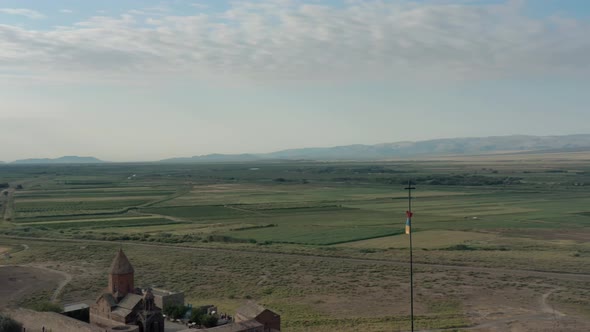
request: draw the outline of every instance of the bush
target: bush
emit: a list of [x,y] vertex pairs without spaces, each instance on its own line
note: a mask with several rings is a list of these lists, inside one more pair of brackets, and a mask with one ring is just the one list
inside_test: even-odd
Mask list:
[[21,332],[23,328],[22,327],[22,326],[23,325],[9,317],[2,314],[0,314],[0,332]]
[[211,315],[207,314],[207,308],[205,307],[200,307],[198,308],[193,308],[193,311],[191,315],[191,321],[199,325],[201,325],[207,328],[213,327],[217,326],[218,321],[218,317],[215,315]]
[[191,321],[197,324],[201,324],[201,320],[207,315],[207,311],[206,309],[201,307],[202,308],[193,308],[193,310],[191,316]]
[[234,243],[256,243],[256,241],[251,241],[253,240],[235,238],[230,236],[218,235],[209,235],[202,241],[205,242],[213,242]]
[[200,317],[200,324],[206,327],[207,328],[214,327],[217,325],[218,321],[218,317],[214,315],[204,315]]
[[168,305],[164,307],[163,312],[169,317],[175,319],[179,319],[184,317],[189,308],[183,305]]
[[49,301],[40,301],[27,306],[30,309],[41,312],[54,312],[59,313],[63,312],[63,308],[59,305]]
[[458,244],[449,247],[445,249],[448,250],[452,250],[467,251],[476,250],[476,248],[474,248],[468,245],[464,244]]

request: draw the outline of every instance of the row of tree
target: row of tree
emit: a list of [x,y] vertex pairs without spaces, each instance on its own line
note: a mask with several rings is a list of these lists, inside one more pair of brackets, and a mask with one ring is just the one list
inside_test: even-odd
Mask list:
[[[218,320],[219,319],[217,315],[208,314],[206,308],[193,308],[190,317],[190,321],[197,324],[208,328],[217,326]],[[168,305],[164,307],[163,312],[166,316],[175,319],[180,319],[184,318],[186,314],[190,309],[190,307],[182,305]]]

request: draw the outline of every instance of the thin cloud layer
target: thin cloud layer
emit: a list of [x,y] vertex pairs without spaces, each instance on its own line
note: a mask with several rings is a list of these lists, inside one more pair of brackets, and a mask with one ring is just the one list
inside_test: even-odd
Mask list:
[[24,16],[30,19],[40,19],[45,17],[45,15],[33,10],[22,8],[0,8],[0,13],[12,15]]
[[590,72],[590,25],[586,22],[564,17],[530,18],[523,14],[520,2],[492,5],[388,3],[380,1],[352,1],[340,7],[289,1],[236,2],[223,12],[177,16],[164,11],[139,9],[117,17],[97,16],[70,26],[64,26],[42,31],[0,24],[0,69],[22,72],[50,74],[75,77],[79,75],[129,77],[136,75],[152,75],[181,74],[204,78],[223,76],[268,80],[304,80],[409,79],[482,79],[539,75],[577,75]]

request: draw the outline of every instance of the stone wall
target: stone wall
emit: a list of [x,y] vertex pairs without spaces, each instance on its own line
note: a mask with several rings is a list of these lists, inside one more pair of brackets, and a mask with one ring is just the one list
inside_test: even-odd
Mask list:
[[161,290],[155,290],[154,293],[154,301],[157,307],[163,309],[167,305],[185,305],[184,292],[173,293]]
[[78,320],[53,312],[40,312],[24,309],[15,309],[15,310],[6,311],[13,319],[23,324],[23,326],[27,332],[41,332],[44,327],[46,331],[59,332],[105,332],[104,328],[100,328]]

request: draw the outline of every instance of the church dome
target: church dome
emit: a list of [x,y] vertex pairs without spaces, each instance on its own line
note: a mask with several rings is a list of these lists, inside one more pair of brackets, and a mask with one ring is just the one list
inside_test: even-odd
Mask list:
[[133,274],[134,270],[131,264],[126,256],[123,252],[121,248],[113,261],[110,268],[110,274],[118,275]]

